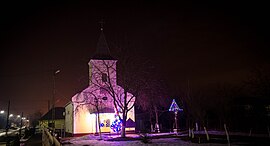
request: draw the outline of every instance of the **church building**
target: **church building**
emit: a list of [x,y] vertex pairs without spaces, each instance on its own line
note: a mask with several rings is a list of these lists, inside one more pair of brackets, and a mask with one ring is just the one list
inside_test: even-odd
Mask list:
[[[99,124],[100,126],[100,131],[108,133],[115,133],[112,127],[113,122],[117,119],[117,115],[122,116],[121,112],[121,108],[115,102],[113,97],[116,97],[121,100],[124,92],[123,88],[117,84],[117,60],[112,57],[102,29],[101,27],[101,34],[97,44],[96,51],[94,55],[91,58],[88,64],[89,66],[89,86],[80,92],[75,94],[72,98],[70,102],[65,106],[65,130],[68,134],[75,135],[80,135],[99,132]],[[134,107],[127,113],[127,120],[126,131],[135,131],[135,112]],[[128,106],[131,107],[134,103],[135,99],[131,93],[127,93],[128,100],[131,99]]]

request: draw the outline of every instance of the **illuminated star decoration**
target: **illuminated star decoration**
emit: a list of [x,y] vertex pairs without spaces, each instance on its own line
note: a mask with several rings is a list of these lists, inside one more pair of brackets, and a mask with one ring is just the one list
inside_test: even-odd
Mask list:
[[113,131],[119,133],[117,132],[121,131],[122,127],[122,121],[119,117],[119,115],[115,115],[115,120],[113,121],[111,126],[110,126]]
[[169,111],[178,112],[179,111],[183,111],[183,109],[180,109],[176,102],[175,103],[175,99],[173,99],[172,103],[169,109]]

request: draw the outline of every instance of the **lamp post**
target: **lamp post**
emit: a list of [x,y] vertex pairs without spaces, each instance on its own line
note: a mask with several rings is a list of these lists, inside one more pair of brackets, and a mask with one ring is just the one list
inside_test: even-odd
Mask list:
[[9,113],[10,105],[10,101],[9,99],[8,105],[7,118],[6,122],[7,120],[6,125],[6,137],[8,135],[9,123]]
[[55,85],[55,77],[59,72],[60,74],[60,70],[57,70],[53,72],[53,89],[52,104],[52,130],[54,134],[55,128],[55,92],[56,94]]
[[[0,112],[0,124],[1,122],[0,127],[1,129],[3,125],[4,126],[3,124],[5,120],[4,121],[4,117],[3,119],[5,112],[6,111],[2,110]],[[3,118],[2,116],[3,115]]]

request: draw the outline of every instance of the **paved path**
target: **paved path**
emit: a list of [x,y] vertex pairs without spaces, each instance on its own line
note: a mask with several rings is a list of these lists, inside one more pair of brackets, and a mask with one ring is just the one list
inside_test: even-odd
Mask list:
[[32,136],[24,145],[27,146],[42,146],[42,134],[36,134]]

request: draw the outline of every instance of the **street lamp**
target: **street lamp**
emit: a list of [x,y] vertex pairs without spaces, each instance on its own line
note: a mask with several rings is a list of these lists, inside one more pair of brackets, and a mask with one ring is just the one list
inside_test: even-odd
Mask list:
[[[0,126],[2,128],[2,122],[4,122],[4,118],[3,118],[4,117],[4,113],[6,112],[3,110],[0,111],[0,119],[1,121],[0,121],[1,123],[0,123]],[[3,119],[3,120],[2,120]]]
[[53,77],[53,92],[52,107],[52,127],[53,133],[55,130],[55,92],[56,94],[55,85],[55,77],[59,72],[60,74],[60,70],[56,70],[55,72],[54,70]]

